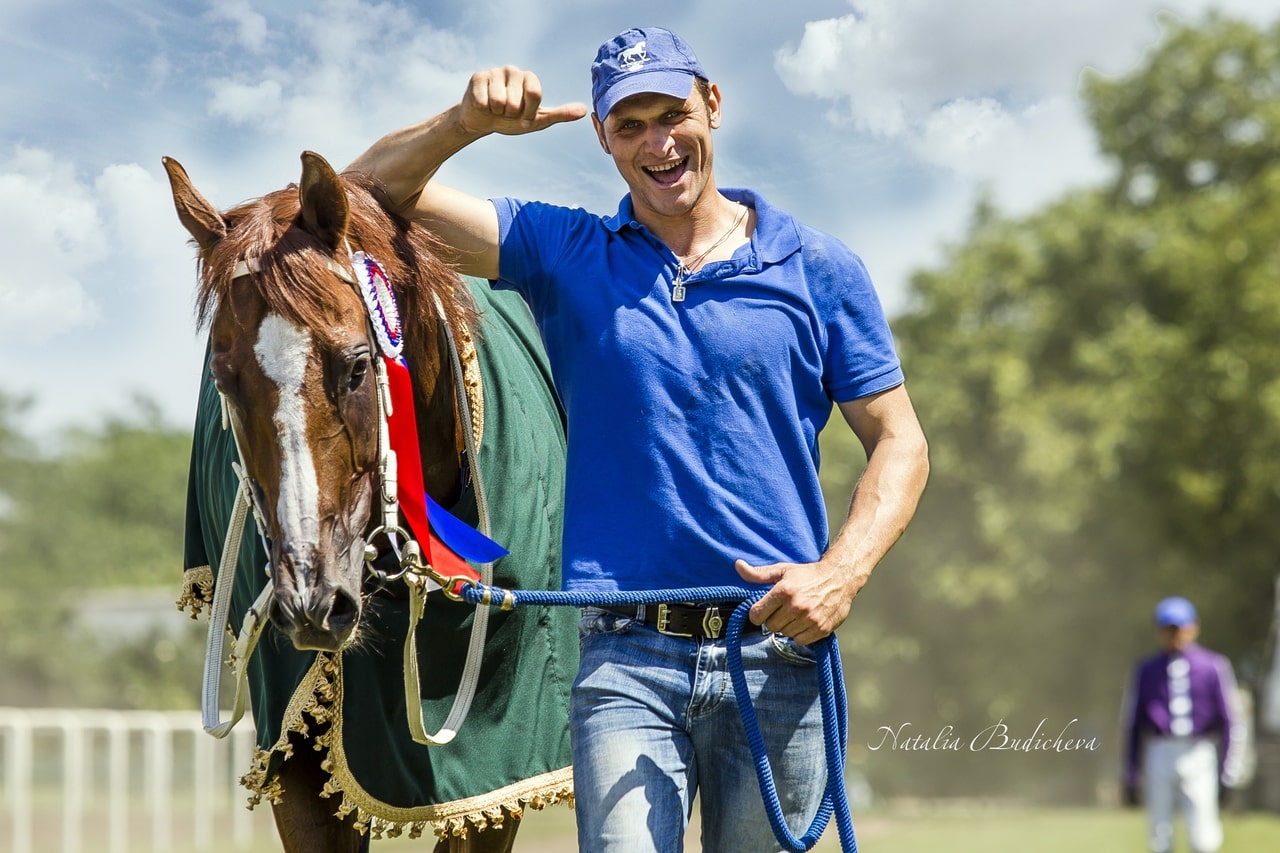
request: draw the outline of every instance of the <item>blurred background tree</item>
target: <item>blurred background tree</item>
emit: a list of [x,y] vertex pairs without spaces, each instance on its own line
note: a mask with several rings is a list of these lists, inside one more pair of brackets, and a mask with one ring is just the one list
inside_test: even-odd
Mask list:
[[[153,403],[134,399],[129,416],[110,418],[97,429],[70,429],[47,446],[39,446],[19,430],[28,402],[0,395],[0,574],[0,625],[5,625],[5,640],[0,646],[0,703],[26,706],[193,707],[198,698],[200,662],[203,651],[198,630],[181,622],[176,610],[143,612],[140,626],[137,601],[167,595],[171,602],[180,590],[185,486],[191,442],[189,432],[165,425]],[[110,599],[125,604],[125,616],[96,626],[85,619],[96,603]]]
[[[1163,39],[1142,67],[1119,80],[1088,74],[1082,90],[1102,148],[1116,163],[1113,184],[1068,195],[1025,218],[1010,218],[981,201],[964,244],[950,248],[941,266],[913,276],[911,308],[893,321],[913,398],[931,442],[932,477],[912,528],[880,569],[842,634],[858,732],[912,721],[914,733],[931,735],[947,723],[968,737],[999,720],[1024,737],[1044,718],[1053,736],[1075,717],[1074,734],[1099,737],[1103,750],[1064,757],[868,753],[867,767],[880,794],[1016,794],[1091,801],[1096,786],[1116,778],[1120,697],[1135,657],[1154,649],[1150,610],[1162,595],[1185,594],[1200,606],[1204,643],[1230,656],[1246,681],[1265,651],[1280,544],[1280,188],[1280,24],[1265,31],[1214,14],[1195,27],[1167,19]],[[834,514],[853,485],[828,479]],[[832,447],[825,467],[837,477],[844,467]]]

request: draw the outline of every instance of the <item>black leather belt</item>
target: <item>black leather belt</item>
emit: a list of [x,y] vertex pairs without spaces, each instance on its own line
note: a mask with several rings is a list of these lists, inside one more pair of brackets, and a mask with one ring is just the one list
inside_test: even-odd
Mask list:
[[686,604],[657,604],[623,607],[607,607],[601,609],[631,618],[644,624],[653,625],[659,632],[669,636],[718,639],[723,635],[729,617],[736,606],[736,602],[694,605]]

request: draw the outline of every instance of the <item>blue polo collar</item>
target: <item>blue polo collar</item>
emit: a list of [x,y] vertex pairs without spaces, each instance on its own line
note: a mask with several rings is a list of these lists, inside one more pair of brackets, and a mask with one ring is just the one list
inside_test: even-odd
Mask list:
[[[795,220],[787,213],[771,205],[759,194],[749,189],[733,188],[721,188],[720,193],[728,199],[745,204],[755,210],[757,215],[756,227],[751,239],[752,253],[764,264],[779,263],[802,247],[802,240]],[[613,216],[603,218],[604,225],[611,231],[617,233],[626,225],[651,235],[635,218],[631,195],[627,194],[620,202],[618,212]]]

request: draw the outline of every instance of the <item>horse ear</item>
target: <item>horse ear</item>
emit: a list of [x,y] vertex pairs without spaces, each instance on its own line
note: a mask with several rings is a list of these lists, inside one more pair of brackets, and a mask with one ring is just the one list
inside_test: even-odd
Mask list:
[[346,191],[335,171],[322,156],[306,150],[301,156],[303,168],[299,189],[302,214],[307,230],[322,241],[330,250],[335,251],[341,247],[345,240],[349,216],[349,209]]
[[172,194],[179,220],[194,239],[205,256],[217,242],[227,235],[226,223],[218,212],[193,186],[185,170],[180,163],[168,157],[161,157],[170,181]]

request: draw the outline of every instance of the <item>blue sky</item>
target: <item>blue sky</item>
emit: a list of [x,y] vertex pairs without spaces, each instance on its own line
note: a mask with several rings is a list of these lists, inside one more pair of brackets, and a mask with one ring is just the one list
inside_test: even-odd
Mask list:
[[[786,4],[770,0],[652,0],[643,6],[587,0],[453,0],[365,2],[361,0],[5,0],[0,13],[0,391],[33,396],[31,432],[94,422],[104,413],[128,411],[136,394],[157,401],[169,422],[184,427],[191,419],[204,346],[192,314],[195,256],[174,214],[160,159],[167,154],[182,162],[206,197],[223,209],[298,179],[301,151],[315,149],[340,169],[383,132],[438,113],[457,101],[472,70],[508,63],[532,69],[542,77],[547,102],[588,101],[590,61],[598,44],[627,26],[657,24],[677,30],[691,43],[724,95],[725,121],[716,138],[717,177],[722,186],[750,185],[812,226],[839,236],[865,259],[891,315],[904,307],[910,272],[935,263],[941,246],[960,237],[977,193],[985,189],[1008,212],[1028,211],[1074,187],[1098,183],[1108,176],[1076,97],[1083,68],[1116,75],[1135,67],[1160,34],[1159,11],[1194,22],[1212,6],[1261,24],[1280,16],[1275,0],[1123,0],[816,0]],[[625,188],[584,121],[528,137],[484,139],[447,164],[439,179],[479,196],[514,195],[612,212]]]

